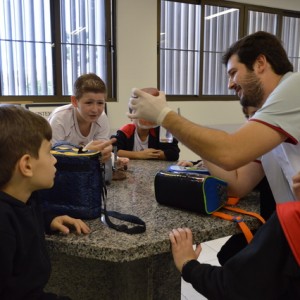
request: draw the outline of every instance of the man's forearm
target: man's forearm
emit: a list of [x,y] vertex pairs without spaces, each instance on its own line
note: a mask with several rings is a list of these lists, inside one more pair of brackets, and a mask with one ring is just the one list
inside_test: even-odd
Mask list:
[[[229,168],[232,163],[232,157],[230,149],[231,145],[227,141],[230,135],[223,131],[207,128],[196,124],[178,115],[174,112],[169,112],[165,118],[163,122],[163,126],[167,128],[174,136],[190,149],[197,154],[202,158],[208,160],[225,169]],[[225,143],[228,145],[224,147]]]

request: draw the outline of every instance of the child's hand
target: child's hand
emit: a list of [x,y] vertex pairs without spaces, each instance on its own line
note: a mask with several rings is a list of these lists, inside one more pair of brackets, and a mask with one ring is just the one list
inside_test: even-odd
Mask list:
[[90,233],[90,229],[87,224],[86,224],[80,219],[76,219],[66,215],[62,216],[59,216],[54,218],[52,221],[50,226],[51,230],[55,231],[57,230],[67,235],[70,231],[69,227],[73,227],[79,235],[80,234],[82,233],[86,234]]
[[165,160],[166,158],[164,151],[160,150],[157,150],[159,151],[158,155],[159,153],[158,159],[161,160]]
[[300,200],[300,171],[299,173],[292,177],[293,183],[293,190],[295,195],[298,200]]
[[101,157],[102,162],[104,163],[110,159],[111,158],[112,148],[112,144],[117,140],[114,138],[107,141],[105,140],[94,140],[88,143],[84,148],[85,149],[97,151],[100,151],[102,156]]
[[128,168],[129,160],[130,162],[129,158],[123,157],[117,157],[117,168],[120,169],[127,170]]
[[177,228],[179,229],[174,229],[170,232],[169,236],[171,243],[173,258],[176,266],[179,271],[182,272],[182,270],[184,263],[190,260],[193,260],[198,258],[200,254],[202,249],[200,243],[196,248],[196,250],[193,249],[193,239],[191,230],[188,228]]
[[162,150],[152,149],[154,148],[149,148],[147,149],[142,150],[144,151],[139,151],[138,154],[140,159],[159,159],[161,151]]

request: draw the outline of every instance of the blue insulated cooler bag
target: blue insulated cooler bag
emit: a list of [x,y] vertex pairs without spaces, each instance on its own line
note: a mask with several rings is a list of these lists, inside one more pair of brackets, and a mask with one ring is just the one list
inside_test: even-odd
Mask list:
[[203,174],[161,171],[156,174],[154,183],[155,187],[155,196],[158,203],[168,206],[179,208],[203,214],[211,214],[225,205],[227,200],[227,183],[222,180],[215,177]]
[[93,219],[101,216],[101,199],[103,191],[102,186],[102,173],[100,169],[100,152],[92,151],[82,151],[82,148],[72,145],[58,143],[51,151],[57,160],[57,162],[55,166],[57,170],[54,182],[54,186],[50,189],[40,191],[40,195],[42,200],[42,204],[45,210],[48,210],[58,215],[67,214],[74,218]]
[[[86,219],[93,219],[98,218],[107,226],[118,231],[133,234],[142,233],[146,231],[146,226],[145,222],[136,216],[112,211],[107,211],[106,207],[107,193],[105,177],[105,167],[101,160],[101,153],[96,151],[84,150],[81,147],[64,142],[60,142],[53,146],[51,152],[58,161],[55,166],[57,170],[53,187],[50,189],[38,191],[44,209],[56,215],[68,215],[75,218]],[[129,223],[129,225],[123,224],[114,224],[110,219],[110,217]]]

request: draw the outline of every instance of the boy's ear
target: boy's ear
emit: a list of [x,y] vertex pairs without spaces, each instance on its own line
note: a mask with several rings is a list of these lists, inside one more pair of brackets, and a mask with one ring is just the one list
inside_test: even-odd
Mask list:
[[28,154],[26,154],[22,156],[18,162],[18,168],[21,174],[26,177],[32,177],[33,173],[32,166],[32,160],[30,155]]
[[76,97],[75,96],[71,96],[71,102],[74,107],[78,107],[78,101]]

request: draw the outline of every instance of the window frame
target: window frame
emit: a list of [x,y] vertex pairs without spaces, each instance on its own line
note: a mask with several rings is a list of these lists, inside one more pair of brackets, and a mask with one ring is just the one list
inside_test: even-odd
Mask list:
[[[283,16],[300,18],[300,12],[268,7],[229,1],[213,0],[173,0],[168,0],[166,1],[193,4],[201,5],[201,18],[200,20],[201,24],[200,30],[201,34],[200,39],[201,44],[200,47],[200,70],[199,76],[200,80],[199,85],[199,95],[167,95],[167,100],[170,101],[227,101],[238,100],[238,97],[234,95],[202,95],[203,77],[203,64],[204,32],[204,13],[203,13],[205,5],[210,5],[231,8],[235,8],[239,9],[239,31],[238,38],[241,38],[247,34],[248,14],[248,10],[266,13],[275,14],[278,16],[278,22],[276,32],[276,36],[281,39]],[[160,33],[161,11],[161,0],[158,0],[157,9],[158,10],[157,31],[157,86],[160,87],[160,50]]]
[[[61,33],[60,26],[61,22],[60,17],[60,1],[54,0],[50,0],[50,15],[51,21],[52,41],[56,46],[52,48],[53,62],[53,77],[54,95],[16,95],[12,96],[6,95],[1,95],[1,85],[0,88],[0,102],[21,103],[32,103],[70,102],[70,95],[62,95],[62,83],[61,60]],[[117,102],[116,95],[117,94],[116,87],[116,77],[117,79],[116,68],[116,0],[105,0],[105,15],[113,17],[107,21],[106,26],[105,42],[106,40],[107,74],[108,82],[106,82],[107,90],[107,102]]]

